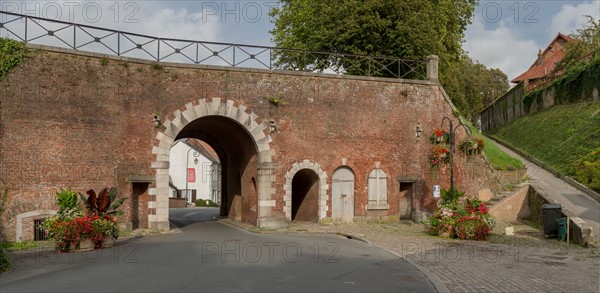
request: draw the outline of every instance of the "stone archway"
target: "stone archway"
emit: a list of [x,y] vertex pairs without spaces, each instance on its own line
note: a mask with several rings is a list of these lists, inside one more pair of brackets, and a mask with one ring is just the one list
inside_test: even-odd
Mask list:
[[[261,227],[280,226],[282,222],[271,218],[271,208],[275,206],[275,190],[271,187],[275,181],[272,161],[274,153],[270,146],[271,138],[268,134],[269,126],[265,123],[260,123],[256,114],[252,112],[247,113],[244,105],[236,106],[232,100],[222,100],[218,97],[211,100],[199,99],[196,104],[192,103],[185,104],[185,111],[178,110],[173,113],[174,119],[166,119],[156,136],[158,142],[152,149],[152,153],[156,155],[156,159],[150,166],[156,170],[156,179],[155,187],[149,189],[150,199],[148,205],[149,209],[148,216],[149,227],[153,229],[164,230],[169,230],[168,212],[169,184],[169,154],[171,146],[180,135],[184,129],[188,129],[201,120],[222,121],[228,121],[232,127],[241,128],[252,143],[256,153],[252,163],[256,170],[250,177],[257,191],[251,190],[257,198],[256,209],[256,218],[253,223]],[[239,176],[247,176],[245,173]]]
[[285,193],[284,198],[284,211],[287,219],[292,221],[292,205],[293,201],[292,197],[293,191],[293,181],[298,172],[308,169],[313,171],[318,178],[318,216],[318,220],[325,218],[328,210],[327,201],[327,191],[330,187],[327,183],[327,175],[321,168],[319,164],[311,162],[307,159],[302,162],[293,164],[291,169],[285,174],[285,182],[284,189]]

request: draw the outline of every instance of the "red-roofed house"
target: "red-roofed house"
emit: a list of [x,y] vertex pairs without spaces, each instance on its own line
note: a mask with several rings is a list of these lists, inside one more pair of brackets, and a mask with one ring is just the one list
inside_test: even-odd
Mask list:
[[561,75],[564,72],[554,72],[557,64],[563,57],[565,53],[565,45],[572,40],[572,38],[559,32],[558,34],[543,52],[539,50],[537,59],[528,70],[511,81],[515,83],[525,82],[526,90],[528,92],[547,82],[552,80]]

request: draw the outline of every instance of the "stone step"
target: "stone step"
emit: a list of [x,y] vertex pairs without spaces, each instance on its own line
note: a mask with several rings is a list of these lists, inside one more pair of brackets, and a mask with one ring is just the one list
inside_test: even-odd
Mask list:
[[490,200],[486,202],[486,205],[491,208],[492,206],[506,197],[510,196],[510,195],[514,194],[514,191],[502,191],[500,192],[496,192],[494,196]]

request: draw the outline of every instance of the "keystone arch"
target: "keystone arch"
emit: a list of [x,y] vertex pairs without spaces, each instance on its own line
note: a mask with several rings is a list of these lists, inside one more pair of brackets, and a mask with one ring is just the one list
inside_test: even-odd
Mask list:
[[[169,155],[170,149],[174,143],[183,133],[187,133],[197,127],[199,121],[208,121],[212,123],[220,123],[227,124],[230,129],[240,129],[240,136],[247,137],[253,147],[255,155],[251,163],[256,169],[251,178],[247,178],[252,184],[252,192],[257,198],[253,206],[256,216],[250,223],[263,227],[273,223],[271,219],[271,208],[275,206],[275,189],[271,187],[275,181],[272,161],[274,153],[270,146],[271,138],[267,132],[269,128],[266,123],[260,123],[257,116],[254,112],[246,113],[247,108],[242,105],[236,106],[232,100],[222,100],[218,98],[212,98],[212,100],[200,99],[196,105],[191,102],[185,105],[185,111],[177,110],[173,113],[174,119],[166,119],[156,136],[157,144],[153,146],[152,153],[156,155],[156,160],[151,163],[151,168],[156,170],[155,187],[149,189],[148,194],[154,197],[148,204],[149,209],[148,220],[150,228],[161,230],[169,230]],[[248,175],[244,173],[236,175],[241,178]],[[230,212],[221,208],[221,214]],[[195,138],[206,139],[204,136]],[[215,148],[218,153],[220,148]]]

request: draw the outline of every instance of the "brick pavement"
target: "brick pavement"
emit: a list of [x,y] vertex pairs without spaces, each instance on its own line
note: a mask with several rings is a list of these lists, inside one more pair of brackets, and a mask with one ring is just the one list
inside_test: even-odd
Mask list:
[[468,241],[429,236],[425,232],[426,226],[422,224],[367,222],[357,222],[346,224],[319,224],[297,223],[284,230],[268,231],[250,228],[255,231],[265,233],[340,233],[363,239],[371,243],[396,254],[426,269],[425,273],[432,278],[442,282],[449,292],[600,292],[600,250],[596,248],[585,248],[552,239],[545,239],[543,233],[526,225],[514,223],[515,236],[502,235],[505,226],[501,222],[488,241]]

